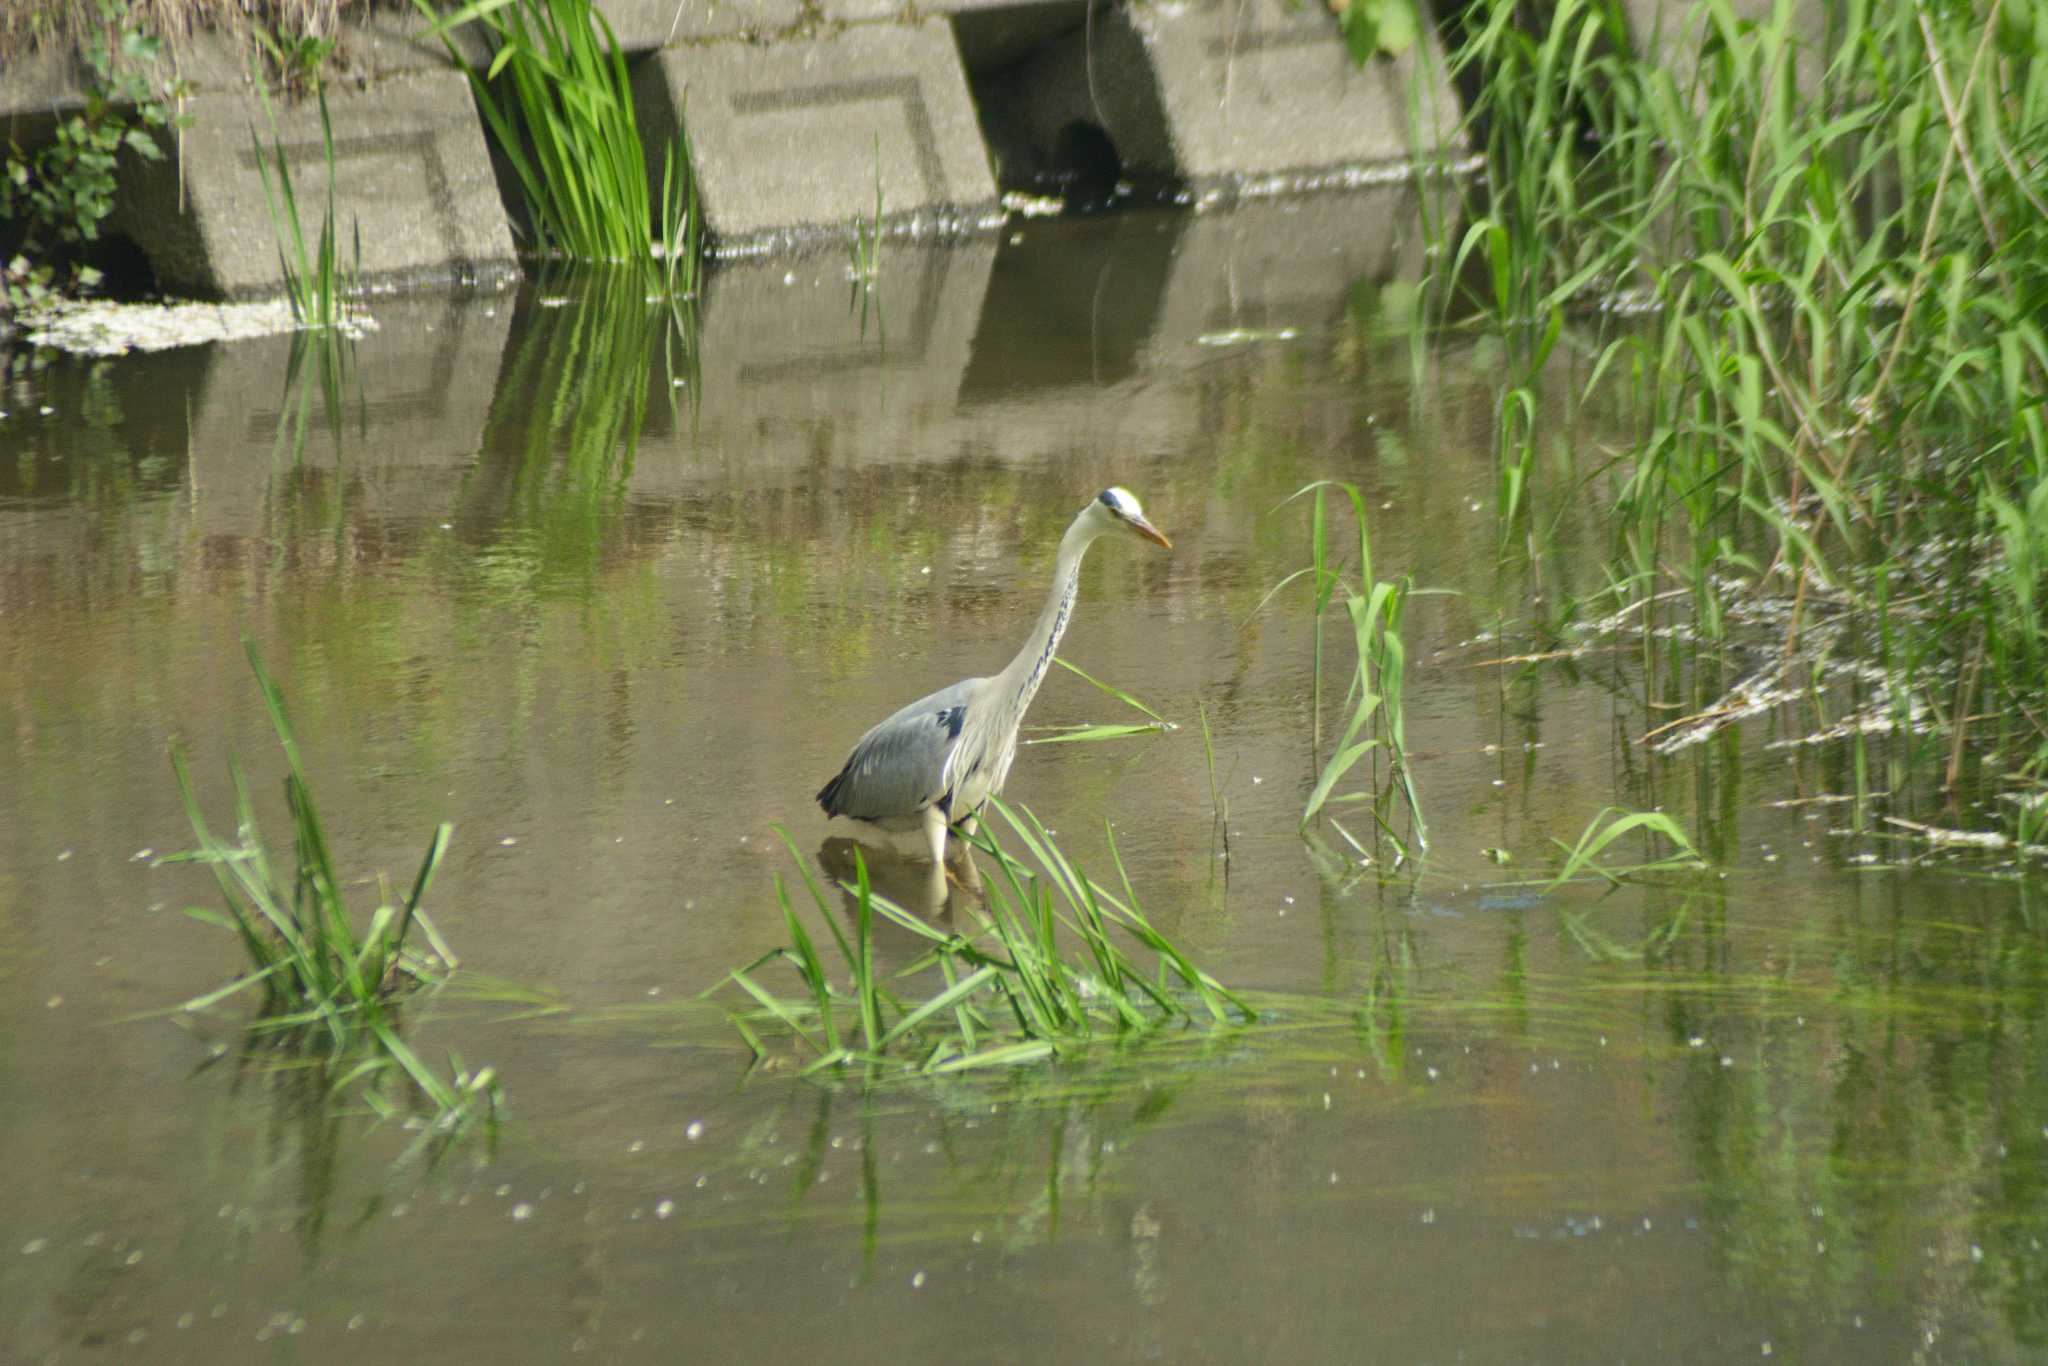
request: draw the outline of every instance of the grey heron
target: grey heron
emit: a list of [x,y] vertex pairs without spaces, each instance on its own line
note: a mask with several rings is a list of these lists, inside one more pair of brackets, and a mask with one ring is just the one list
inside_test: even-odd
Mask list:
[[1147,520],[1136,498],[1120,486],[1104,490],[1079,513],[1061,538],[1048,597],[1017,656],[995,676],[965,679],[909,704],[870,729],[855,745],[841,770],[815,797],[829,818],[842,815],[895,832],[922,831],[933,864],[943,866],[948,829],[957,822],[968,832],[986,799],[1001,790],[1014,758],[1021,721],[1042,680],[1069,620],[1078,591],[1081,560],[1095,539],[1120,526],[1168,549],[1171,541]]

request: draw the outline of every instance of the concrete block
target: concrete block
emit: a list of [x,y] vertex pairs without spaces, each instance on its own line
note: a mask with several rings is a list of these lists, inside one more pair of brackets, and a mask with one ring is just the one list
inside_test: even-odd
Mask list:
[[[1007,66],[1049,40],[1083,25],[1092,0],[919,0],[914,5],[904,0],[816,0],[819,10],[830,23],[853,23],[901,20],[918,16],[944,15],[951,21],[964,63],[972,74]],[[1095,0],[1104,5],[1114,0]]]
[[1080,28],[1086,20],[1091,0],[943,0],[922,7],[949,15],[965,63],[970,73],[988,71],[1017,62],[1052,39]]
[[[764,467],[802,471],[817,457],[818,414],[869,413],[882,425],[854,424],[879,450],[929,451],[929,441],[911,439],[914,429],[954,410],[969,358],[970,342],[982,317],[997,242],[988,236],[930,247],[885,242],[865,314],[848,278],[845,258],[824,252],[783,260],[734,262],[710,274],[701,313],[698,406],[691,419],[694,450],[742,456],[756,474]],[[861,459],[876,459],[877,449],[864,449]]]
[[[512,269],[516,264],[511,234],[467,81],[458,72],[444,70],[383,81],[367,91],[333,90],[327,96],[334,135],[337,227],[349,258],[359,230],[364,281],[432,283],[479,278]],[[124,162],[121,200],[109,227],[139,242],[165,288],[204,296],[245,297],[275,293],[281,285],[278,246],[260,175],[252,129],[268,155],[274,138],[263,108],[252,93],[197,93],[186,102],[192,121],[173,156],[160,163]],[[276,108],[278,138],[284,146],[310,251],[316,243],[327,186],[318,105],[304,101]]]
[[1348,194],[1244,201],[1227,211],[1194,215],[1176,245],[1146,348],[1146,365],[1169,367],[1205,349],[1275,339],[1290,331],[1308,335],[1323,333],[1341,320],[1348,298],[1356,285],[1419,280],[1427,265],[1418,186],[1403,182]]
[[706,223],[723,248],[842,235],[855,217],[874,214],[878,175],[885,216],[893,222],[961,226],[992,210],[997,195],[952,34],[942,19],[911,25],[872,25],[760,47],[733,42],[666,49],[635,67],[636,99],[653,175],[680,113],[687,123]]
[[12,135],[16,119],[43,119],[59,110],[79,108],[84,103],[84,91],[79,77],[80,67],[72,54],[47,45],[10,62],[0,74],[0,140]]
[[[1259,181],[1400,160],[1456,147],[1460,108],[1433,32],[1399,59],[1377,58],[1362,70],[1353,64],[1336,25],[1323,7],[1269,0],[1197,0],[1168,8],[1100,7],[1090,28],[1057,41],[1013,72],[1005,93],[1041,155],[1053,164],[1062,139],[1074,125],[1093,125],[1108,134],[1124,167],[1140,175],[1177,179],[1199,186],[1226,184],[1259,190]],[[1419,82],[1420,134],[1410,128],[1410,82]]]
[[804,19],[805,9],[802,0],[602,0],[602,10],[623,48],[629,52],[645,52],[675,44],[715,38],[768,35],[788,31]]
[[[276,478],[288,471],[294,478],[347,480],[349,499],[407,514],[448,505],[456,474],[475,465],[503,368],[513,309],[510,293],[492,301],[448,296],[379,300],[375,311],[380,327],[356,342],[343,394],[342,443],[337,451],[314,363],[307,362],[288,385],[293,337],[270,338],[209,347],[202,377],[191,389],[189,450],[194,531],[218,549],[274,536]],[[358,382],[375,407],[372,442],[356,440]],[[309,399],[301,443],[292,440],[302,397]]]
[[[409,5],[402,9],[372,8],[358,15],[344,8],[345,19],[340,27],[335,58],[342,80],[365,85],[399,75],[446,70],[450,65],[445,44],[430,32],[430,24]],[[470,24],[450,31],[458,50],[473,64],[487,63],[490,54],[480,25]]]
[[1233,346],[1283,344],[1289,331],[1307,337],[1327,336],[1357,286],[1420,278],[1427,263],[1417,187],[1403,183],[1350,194],[1257,199],[1199,214],[1159,211],[1065,221],[1048,230],[1025,223],[1004,243],[996,261],[962,389],[962,403],[995,403],[1016,412],[1038,396],[1099,394],[1104,386],[1134,381],[1136,390],[1150,391],[1149,379],[1176,376]]

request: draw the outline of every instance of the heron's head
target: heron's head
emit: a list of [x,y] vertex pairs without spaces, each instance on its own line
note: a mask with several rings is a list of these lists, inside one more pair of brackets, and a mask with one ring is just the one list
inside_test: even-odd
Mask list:
[[1100,492],[1090,510],[1093,514],[1104,523],[1103,530],[1119,524],[1162,547],[1171,548],[1171,542],[1145,516],[1136,498],[1128,491],[1120,487],[1112,487]]

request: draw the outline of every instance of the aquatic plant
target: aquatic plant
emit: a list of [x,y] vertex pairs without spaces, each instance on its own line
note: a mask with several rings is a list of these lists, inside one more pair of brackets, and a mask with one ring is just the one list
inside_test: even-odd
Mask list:
[[[2048,186],[2030,150],[2048,143],[2048,36],[2031,5],[1963,4],[1940,10],[1889,0],[1825,8],[1825,32],[1805,34],[1790,2],[1753,21],[1709,0],[1676,33],[1634,34],[1618,0],[1561,0],[1536,21],[1509,0],[1469,6],[1452,60],[1480,89],[1468,131],[1488,152],[1457,242],[1437,231],[1445,270],[1431,280],[1440,314],[1458,294],[1508,337],[1517,360],[1503,390],[1541,391],[1561,340],[1591,360],[1574,391],[1624,403],[1632,447],[1600,462],[1618,521],[1615,576],[1639,603],[1682,588],[1697,638],[1724,641],[1732,613],[1767,597],[1777,605],[1780,669],[1827,673],[1831,646],[1801,640],[1824,617],[1829,639],[1881,660],[1893,715],[1893,745],[1946,789],[1999,754],[2019,758],[2001,781],[2036,790],[2048,777],[2048,683],[2038,602],[2048,581],[2035,507],[2048,504]],[[1520,405],[1504,402],[1501,507],[1510,518],[1530,493]],[[1691,720],[1738,712],[1707,700]]]
[[1197,699],[1198,719],[1202,737],[1206,772],[1211,799],[1212,815],[1212,850],[1220,846],[1220,856],[1227,880],[1230,856],[1229,806],[1217,779],[1214,743],[1205,706]]
[[343,296],[355,292],[361,253],[360,226],[355,230],[353,263],[345,267],[340,260],[335,208],[335,151],[331,121],[323,87],[317,90],[326,177],[326,194],[316,247],[309,252],[287,155],[266,88],[260,78],[254,82],[270,125],[272,145],[268,155],[252,128],[251,143],[277,245],[281,278],[295,321],[318,330],[331,330],[347,320]]
[[880,242],[884,205],[880,166],[879,139],[877,134],[875,141],[874,181],[875,193],[875,208],[872,220],[856,215],[850,227],[852,236],[849,244],[850,272],[857,286],[870,289],[879,272]]
[[[664,297],[672,312],[679,313],[697,300],[701,290],[704,248],[697,182],[686,137],[681,131],[664,150],[661,229],[656,248],[660,260]],[[694,352],[694,317],[692,313],[690,333]]]
[[[380,902],[361,931],[348,909],[279,688],[251,643],[245,650],[286,763],[285,798],[293,829],[293,849],[288,862],[273,853],[261,832],[246,779],[237,761],[228,761],[235,797],[235,835],[232,842],[216,835],[206,819],[180,748],[173,744],[170,757],[197,848],[160,859],[159,863],[201,863],[213,871],[226,911],[187,907],[187,916],[233,933],[248,957],[250,968],[225,985],[183,1002],[180,1010],[200,1011],[247,990],[261,988],[265,1006],[252,1031],[286,1036],[297,1047],[317,1046],[325,1057],[345,1059],[337,1085],[357,1081],[395,1064],[449,1121],[496,1107],[499,1092],[490,1069],[472,1073],[456,1064],[445,1078],[422,1060],[398,1034],[398,1006],[415,988],[440,983],[458,962],[422,906],[453,830],[446,822],[436,828],[408,890],[399,896],[380,875]],[[415,928],[433,949],[430,956],[407,944]]]
[[[1311,699],[1313,746],[1320,753],[1324,666],[1323,619],[1340,586],[1353,635],[1354,661],[1344,700],[1351,719],[1323,762],[1300,819],[1303,831],[1331,804],[1367,802],[1378,827],[1405,850],[1407,845],[1379,812],[1380,799],[1373,791],[1338,793],[1338,786],[1361,760],[1384,750],[1389,759],[1388,791],[1398,793],[1408,814],[1410,837],[1418,850],[1428,846],[1427,830],[1406,749],[1404,697],[1405,647],[1399,630],[1411,586],[1407,580],[1381,581],[1374,577],[1370,530],[1363,495],[1356,486],[1338,481],[1318,481],[1298,490],[1282,503],[1308,496],[1310,564],[1284,577],[1261,599],[1260,608],[1295,580],[1308,577],[1312,590],[1314,655]],[[1351,506],[1357,537],[1356,586],[1350,585],[1332,559],[1325,494],[1333,488],[1343,492]]]
[[251,144],[278,250],[280,275],[293,318],[309,331],[292,336],[273,452],[300,458],[309,430],[314,387],[304,382],[307,360],[311,358],[331,436],[338,444],[342,428],[344,384],[354,356],[346,299],[358,291],[361,252],[360,227],[356,227],[350,264],[342,265],[336,228],[335,151],[330,114],[323,87],[315,80],[322,136],[326,191],[316,247],[309,253],[289,161],[267,89],[260,78],[253,81],[271,130],[271,147],[268,153],[252,128]]
[[[840,974],[830,970],[779,876],[774,881],[788,942],[726,975],[754,1004],[728,1016],[758,1058],[771,1052],[764,1033],[784,1033],[814,1054],[806,1071],[852,1066],[936,1075],[1035,1062],[1103,1038],[1136,1039],[1173,1027],[1228,1027],[1258,1020],[1254,1007],[1199,968],[1144,917],[1110,838],[1122,896],[1082,874],[1028,809],[1019,814],[994,797],[989,804],[1039,863],[1036,873],[1007,853],[987,828],[973,836],[974,847],[995,861],[998,879],[986,882],[987,905],[967,908],[978,927],[972,935],[945,931],[873,891],[858,853],[851,885],[853,933],[842,932],[826,895],[794,849],[801,878],[838,951]],[[878,916],[927,944],[924,953],[886,981],[875,966],[874,933]],[[795,970],[802,994],[777,993],[757,978],[761,969],[777,963]],[[890,982],[935,975],[928,994],[906,998]],[[1086,957],[1071,959],[1062,939],[1077,944]],[[1152,956],[1148,971],[1127,943]]]
[[[1555,890],[1588,871],[1616,886],[1624,878],[1649,872],[1701,868],[1705,864],[1691,840],[1672,818],[1660,811],[1632,812],[1609,806],[1596,814],[1572,846],[1552,840],[1566,856],[1557,874],[1545,884],[1545,890]],[[1614,866],[1601,863],[1600,855],[1617,840],[1637,830],[1660,836],[1673,846],[1674,853],[1627,866]]]
[[[443,17],[428,0],[414,0],[455,63],[467,74],[492,136],[518,177],[540,251],[592,262],[637,263],[660,261],[659,275],[677,297],[696,293],[701,257],[701,225],[687,140],[680,132],[665,152],[663,185],[651,186],[625,56],[607,19],[589,0],[476,0]],[[497,51],[487,71],[477,71],[455,44],[451,30],[472,22],[484,24]],[[658,213],[664,241],[652,242]]]

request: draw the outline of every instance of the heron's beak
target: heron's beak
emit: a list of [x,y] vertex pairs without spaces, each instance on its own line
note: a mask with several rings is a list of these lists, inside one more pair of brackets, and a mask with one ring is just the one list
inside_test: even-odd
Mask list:
[[1128,519],[1128,525],[1138,534],[1164,548],[1171,549],[1171,542],[1167,537],[1148,521],[1141,517]]

